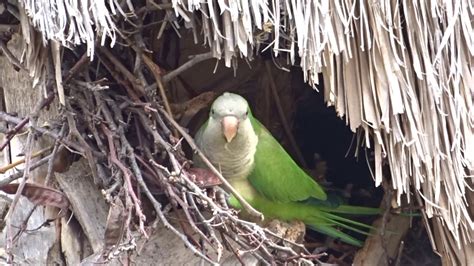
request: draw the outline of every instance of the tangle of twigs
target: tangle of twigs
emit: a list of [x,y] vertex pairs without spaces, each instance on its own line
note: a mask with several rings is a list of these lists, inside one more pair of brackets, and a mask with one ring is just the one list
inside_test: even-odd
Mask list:
[[[107,221],[107,227],[115,227],[121,229],[116,233],[110,233],[106,236],[103,254],[98,261],[103,262],[115,257],[120,253],[134,248],[135,239],[130,232],[135,230],[141,238],[148,238],[156,223],[161,223],[170,230],[194,253],[208,263],[215,264],[222,262],[225,248],[240,260],[243,255],[253,255],[265,264],[300,262],[309,262],[318,258],[296,243],[287,242],[283,243],[277,236],[257,224],[240,219],[235,210],[229,208],[219,197],[224,191],[212,186],[223,182],[219,179],[209,186],[195,170],[183,151],[183,142],[196,149],[192,138],[175,120],[164,103],[168,101],[163,93],[144,95],[143,86],[130,78],[135,75],[125,74],[128,70],[124,65],[120,67],[111,67],[111,62],[119,63],[113,51],[103,47],[100,51],[99,74],[94,82],[89,72],[85,71],[78,77],[73,77],[72,71],[68,72],[70,82],[65,85],[68,93],[62,113],[65,122],[61,127],[44,128],[30,122],[31,118],[23,118],[0,111],[0,118],[12,127],[10,139],[24,127],[28,128],[31,134],[38,134],[56,140],[56,143],[43,158],[32,162],[28,161],[27,171],[44,164],[48,164],[48,179],[53,168],[54,158],[60,147],[82,156],[88,163],[94,180],[103,190],[106,198],[116,206],[123,206],[122,219]],[[168,213],[170,209],[183,213],[178,226],[170,222]],[[23,175],[17,173],[0,180],[0,184],[7,184]],[[151,203],[155,215],[146,215],[144,201]],[[157,194],[165,195],[169,203],[157,200]],[[110,87],[108,80],[103,76],[114,78],[116,83]],[[154,77],[159,81],[160,77]]]
[[[148,238],[156,224],[160,223],[182,240],[185,246],[208,263],[215,264],[222,262],[225,248],[242,262],[242,256],[251,254],[265,264],[310,262],[319,258],[297,243],[285,241],[257,224],[240,219],[236,211],[228,207],[222,197],[226,192],[215,185],[222,184],[235,193],[215,168],[209,164],[210,171],[206,174],[193,168],[191,162],[182,150],[184,143],[206,160],[197,148],[191,136],[174,119],[181,114],[173,114],[172,107],[176,110],[189,110],[186,108],[176,108],[177,104],[168,99],[166,87],[170,81],[199,62],[213,58],[212,53],[198,55],[174,70],[167,71],[148,54],[150,45],[143,40],[156,39],[156,36],[145,36],[143,17],[130,16],[126,22],[121,22],[120,36],[122,45],[111,49],[104,46],[97,50],[92,62],[87,51],[64,51],[62,66],[63,72],[62,82],[61,99],[63,94],[60,126],[43,127],[36,124],[41,110],[52,102],[54,94],[41,101],[30,116],[24,117],[0,111],[0,119],[9,125],[5,141],[0,144],[0,150],[7,146],[13,137],[28,129],[28,139],[25,160],[2,167],[6,171],[21,163],[25,164],[25,170],[12,174],[0,180],[0,188],[20,178],[24,178],[17,192],[17,199],[26,182],[30,171],[47,164],[46,186],[53,177],[52,173],[63,171],[55,167],[56,158],[64,151],[77,155],[87,162],[94,181],[102,190],[107,201],[111,205],[107,222],[103,250],[96,262],[106,262],[123,252],[135,248],[137,238]],[[37,202],[47,205],[56,199],[63,207],[69,204],[59,191],[49,190],[45,187],[29,186],[29,191],[40,195],[48,190],[49,196]],[[42,158],[32,160],[33,149],[32,138],[38,136],[53,139],[55,144],[41,153]],[[198,106],[189,108],[191,114],[195,114],[210,99],[209,95],[194,95]],[[240,198],[244,207],[248,213],[261,218],[261,214]],[[170,222],[170,210],[181,213],[178,226]],[[158,11],[153,6],[140,8],[138,13],[145,14]],[[8,245],[12,246],[20,235],[14,237],[10,234]],[[52,57],[45,57],[48,62],[43,64],[52,66]],[[55,76],[51,67],[48,72],[51,77]],[[203,175],[214,177],[209,179]]]

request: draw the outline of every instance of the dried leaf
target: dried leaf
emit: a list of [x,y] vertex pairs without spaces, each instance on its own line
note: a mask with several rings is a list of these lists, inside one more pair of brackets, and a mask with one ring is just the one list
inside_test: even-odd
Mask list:
[[196,183],[199,187],[205,188],[215,186],[222,184],[222,183],[218,177],[211,171],[207,169],[199,168],[191,168],[187,170],[187,171],[190,176],[192,181]]
[[111,205],[109,209],[104,236],[105,245],[104,249],[107,250],[120,243],[124,235],[125,225],[127,214],[123,204],[121,200],[117,197]]
[[178,104],[171,104],[170,106],[173,114],[180,117],[180,124],[185,127],[193,117],[202,109],[208,106],[211,101],[215,98],[215,92],[205,92],[189,100],[184,103]]
[[[58,190],[52,188],[37,184],[31,183],[26,183],[21,193],[24,196],[30,201],[35,204],[39,205],[50,206],[56,207],[60,209],[67,209],[69,206],[69,202],[65,194]],[[6,193],[11,194],[15,194],[20,184],[6,184],[8,185],[1,186],[0,189]]]

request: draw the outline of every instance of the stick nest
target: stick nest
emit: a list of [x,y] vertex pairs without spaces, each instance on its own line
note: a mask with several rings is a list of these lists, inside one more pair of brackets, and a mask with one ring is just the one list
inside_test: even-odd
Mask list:
[[[183,150],[184,145],[191,147],[193,153],[199,153],[191,136],[174,120],[171,109],[178,110],[177,106],[169,103],[165,93],[159,66],[152,62],[145,53],[131,45],[132,49],[123,47],[115,50],[101,48],[97,60],[84,67],[88,62],[86,55],[78,57],[67,51],[63,64],[71,66],[65,80],[66,97],[58,120],[49,122],[49,127],[38,126],[41,110],[51,105],[55,97],[50,83],[46,87],[49,96],[40,102],[31,115],[24,118],[1,112],[2,119],[14,127],[6,131],[7,142],[20,132],[27,132],[25,169],[2,180],[1,186],[21,177],[28,177],[30,170],[47,164],[47,185],[54,171],[64,171],[67,166],[59,170],[56,159],[61,156],[61,161],[70,164],[79,158],[86,159],[92,177],[110,206],[106,226],[103,251],[91,257],[95,262],[107,262],[136,247],[137,240],[150,237],[160,223],[170,230],[194,253],[209,263],[216,264],[222,261],[225,250],[230,251],[240,260],[249,254],[266,263],[310,263],[321,256],[310,253],[304,246],[284,239],[257,224],[240,219],[237,212],[226,205],[225,200],[226,193],[218,187],[223,181],[216,170],[195,169]],[[19,186],[9,190],[16,190],[17,197],[21,194],[38,204],[56,207],[67,213],[69,205],[66,195],[49,187],[33,184],[24,178]],[[41,151],[42,159],[34,160],[33,139],[39,136],[47,137],[55,141],[55,146]],[[138,69],[141,74],[132,74],[122,62],[129,62],[128,65],[144,65],[148,67]],[[214,94],[205,94],[195,97],[189,102],[209,102]],[[158,83],[157,89],[146,88],[147,80],[154,80]],[[170,222],[176,212],[182,213],[178,223]],[[28,194],[41,194],[37,202]]]

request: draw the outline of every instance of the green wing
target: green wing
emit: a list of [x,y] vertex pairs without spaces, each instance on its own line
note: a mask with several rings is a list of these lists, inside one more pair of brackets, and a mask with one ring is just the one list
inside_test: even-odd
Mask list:
[[313,197],[318,199],[325,200],[327,196],[321,186],[319,185],[298,166],[291,157],[265,127],[254,117],[250,117],[253,126],[258,138],[258,143],[255,156],[255,166],[248,178],[254,188],[260,193],[270,200],[282,202],[300,201]]

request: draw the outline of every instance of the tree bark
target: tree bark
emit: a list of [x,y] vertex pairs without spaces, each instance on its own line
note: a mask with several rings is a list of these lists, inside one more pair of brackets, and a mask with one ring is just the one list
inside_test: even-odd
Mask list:
[[[44,211],[41,207],[36,207],[26,225],[27,230],[42,227],[34,232],[26,232],[22,234],[12,248],[12,252],[15,256],[15,262],[19,264],[45,264],[48,260],[48,254],[55,242],[55,226],[43,227],[40,226],[52,215]],[[7,112],[17,113],[20,117],[24,117],[30,114],[33,109],[42,98],[42,92],[32,87],[32,81],[28,74],[22,70],[16,71],[5,56],[0,56],[0,85],[3,89],[4,94],[5,110]],[[14,236],[25,220],[28,214],[35,206],[25,198],[21,197],[13,213],[9,213],[8,217],[13,225],[12,230],[9,235]],[[24,144],[27,134],[15,136],[10,142],[9,149],[4,150],[5,163],[15,161],[23,158]],[[22,36],[15,34],[12,39],[8,43],[8,48],[17,58],[21,57],[23,47]],[[38,122],[40,125],[47,120],[57,118],[57,103],[53,103],[49,109],[41,112],[41,116]],[[36,181],[44,177],[47,169],[43,167],[39,167],[31,172],[31,176],[29,176],[29,182]],[[52,144],[51,140],[40,138],[34,138],[34,144],[33,152]],[[0,242],[0,246],[7,247],[6,238],[6,227],[1,231]],[[9,170],[6,174],[12,173]],[[21,168],[24,166],[20,166],[16,168]]]

